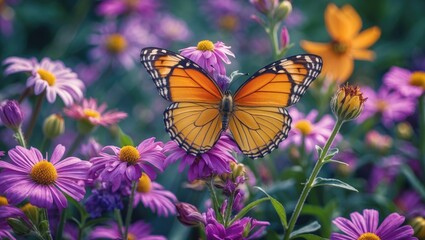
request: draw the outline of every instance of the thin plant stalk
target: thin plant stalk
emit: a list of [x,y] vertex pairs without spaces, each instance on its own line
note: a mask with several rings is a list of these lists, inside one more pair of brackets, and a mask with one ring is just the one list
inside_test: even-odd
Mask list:
[[310,176],[307,182],[304,186],[299,199],[298,200],[294,212],[291,217],[284,235],[284,240],[290,240],[290,235],[294,229],[297,220],[301,212],[305,202],[313,186],[314,181],[319,173],[324,163],[325,157],[329,151],[330,147],[341,127],[344,122],[343,120],[338,119],[329,138],[326,143],[320,156],[314,167]]
[[70,156],[71,156],[80,145],[81,143],[84,139],[86,135],[79,133],[77,137],[75,139],[71,146],[67,152],[65,156],[69,157]]
[[213,180],[212,178],[211,180],[206,182],[206,184],[210,192],[213,205],[213,208],[218,220],[222,222],[223,222],[223,218],[219,210],[219,207],[218,198],[214,189]]
[[114,214],[116,221],[118,224],[119,229],[121,236],[124,236],[123,227],[123,223],[120,209],[116,208],[114,210]]
[[35,107],[32,113],[28,128],[27,129],[25,133],[25,137],[28,141],[29,140],[31,136],[39,114],[41,110],[42,105],[46,92],[44,91],[43,93],[38,96]]
[[67,212],[67,208],[64,208],[62,211],[62,212],[60,216],[59,224],[56,232],[56,239],[62,239],[62,235],[65,223],[67,217],[66,216]]
[[15,135],[15,137],[19,144],[20,145],[25,148],[27,148],[27,146],[25,138],[22,132],[22,128],[20,127],[16,130]]
[[136,189],[137,185],[137,181],[133,181],[132,183],[131,194],[129,200],[127,212],[125,223],[125,226],[123,239],[128,239],[128,231],[131,220],[133,208],[133,205],[135,194]]

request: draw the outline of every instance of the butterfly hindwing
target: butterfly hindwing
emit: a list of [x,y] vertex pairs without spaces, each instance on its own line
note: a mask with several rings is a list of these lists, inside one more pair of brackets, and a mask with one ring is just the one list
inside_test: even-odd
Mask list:
[[251,106],[247,107],[237,106],[229,122],[229,128],[233,137],[243,154],[251,158],[257,158],[265,156],[273,150],[278,147],[279,143],[287,137],[292,121],[286,109],[278,107],[253,107]]
[[222,123],[221,116],[219,112],[218,105],[214,104],[198,103],[191,103],[185,102],[183,103],[174,103],[169,106],[164,113],[164,119],[166,130],[173,140],[174,140],[187,152],[193,155],[199,155],[211,149],[218,140],[222,131]]
[[221,100],[222,96],[221,90],[208,74],[194,62],[187,58],[168,50],[159,48],[153,48],[152,47],[142,49],[140,55],[142,63],[152,78],[161,96],[167,100],[175,102],[192,102],[217,103]]
[[242,85],[236,92],[234,96],[235,104],[246,106],[267,106],[286,107],[296,103],[305,92],[308,87],[321,71],[322,67],[322,60],[319,56],[308,54],[304,54],[294,56],[274,62],[259,70]]

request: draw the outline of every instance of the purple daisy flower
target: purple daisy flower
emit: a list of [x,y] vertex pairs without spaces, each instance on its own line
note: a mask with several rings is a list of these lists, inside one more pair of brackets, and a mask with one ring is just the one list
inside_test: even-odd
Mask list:
[[171,15],[167,15],[160,17],[158,25],[162,27],[157,29],[158,31],[158,35],[162,38],[166,40],[168,42],[180,41],[180,42],[188,40],[191,35],[191,33],[186,23],[186,22]]
[[83,144],[80,149],[81,154],[88,159],[98,156],[103,146],[96,141],[93,137],[91,137],[86,144]]
[[394,66],[390,68],[390,70],[384,75],[383,80],[385,84],[390,88],[400,92],[402,96],[407,97],[418,97],[423,94],[425,87],[424,83],[425,79],[425,72],[413,72],[407,69],[402,68]]
[[[306,115],[295,108],[290,108],[289,113],[292,118],[291,130],[288,135],[288,138],[280,144],[280,148],[285,148],[291,144],[298,146],[302,146],[303,138],[306,152],[311,153],[315,149],[315,145],[323,146],[329,137],[332,131],[335,121],[332,116],[328,114],[323,116],[319,121],[316,120],[318,116],[318,110],[312,110]],[[341,139],[338,134],[336,140]]]
[[90,44],[95,46],[89,53],[91,59],[97,61],[100,66],[103,67],[120,65],[127,69],[132,68],[139,60],[139,51],[143,46],[158,45],[158,41],[148,28],[142,25],[142,20],[138,18],[130,18],[124,22],[119,27],[114,20],[103,25],[98,26],[95,33],[89,39]]
[[12,5],[16,4],[17,0],[2,0],[0,3],[0,33],[5,36],[9,36],[11,35],[13,31],[13,27],[12,22],[15,16],[15,12],[12,7]]
[[409,97],[404,97],[399,93],[384,86],[376,92],[372,89],[368,87],[362,87],[362,91],[364,96],[369,99],[364,103],[364,108],[362,112],[356,121],[360,123],[373,116],[379,113],[383,124],[387,127],[391,126],[396,122],[401,121],[405,119],[409,116],[413,114],[416,108],[416,99]]
[[219,223],[216,219],[213,209],[209,208],[204,215],[205,221],[205,226],[206,236],[208,240],[225,239],[229,240],[252,239],[260,238],[265,230],[266,226],[271,224],[268,222],[262,221],[258,221],[254,219],[249,217],[245,217],[234,222],[229,226],[226,229],[223,224]]
[[165,144],[164,151],[169,154],[165,160],[165,164],[166,166],[180,159],[179,171],[181,172],[187,166],[189,166],[188,178],[189,182],[199,179],[203,179],[208,178],[214,175],[218,175],[231,172],[230,163],[237,161],[231,153],[237,149],[235,144],[227,135],[223,134],[212,149],[198,156],[194,156],[188,153],[183,149],[178,146],[176,142],[172,141]]
[[16,239],[12,234],[13,231],[7,222],[7,219],[10,218],[20,219],[22,223],[26,225],[29,229],[33,227],[29,219],[28,218],[21,209],[18,208],[13,206],[0,206],[0,239],[5,239],[3,238],[14,240]]
[[97,7],[96,11],[99,15],[110,16],[116,16],[128,13],[138,13],[142,17],[149,17],[156,13],[156,11],[159,5],[157,0],[131,0],[127,1],[117,0],[103,0]]
[[175,203],[177,202],[177,199],[173,193],[164,189],[165,188],[158,183],[152,182],[148,175],[144,173],[142,173],[137,186],[134,200],[133,207],[136,207],[141,201],[144,206],[149,208],[160,216],[176,215]]
[[110,183],[114,192],[118,190],[122,183],[129,183],[138,180],[142,176],[142,172],[144,172],[153,180],[156,176],[156,171],[164,171],[164,164],[165,156],[163,152],[163,142],[155,142],[155,138],[152,137],[141,142],[137,147],[129,146],[125,146],[121,148],[114,146],[105,146],[99,154],[99,156],[91,158],[90,161],[93,164],[89,173],[93,180],[94,179],[99,178],[101,181]]
[[230,50],[231,47],[227,46],[222,42],[218,42],[214,43],[208,40],[203,40],[198,43],[196,47],[191,47],[185,48],[180,50],[182,55],[190,59],[201,66],[204,69],[212,76],[216,74],[222,75],[226,75],[226,70],[224,64],[229,64],[231,63],[227,55],[234,57],[236,56]]
[[416,191],[412,190],[407,190],[403,192],[402,192],[394,201],[400,211],[409,218],[415,217],[418,216],[425,216],[425,204],[423,200],[422,202],[421,196]]
[[84,197],[85,191],[84,186],[77,185],[77,181],[86,179],[88,170],[91,165],[89,162],[81,160],[75,157],[62,158],[65,152],[65,147],[57,144],[49,160],[43,157],[39,150],[33,147],[29,150],[19,146],[9,151],[10,163],[2,161],[0,165],[2,172],[3,181],[0,187],[0,192],[4,193],[11,204],[17,204],[26,199],[32,204],[41,208],[51,208],[55,206],[61,209],[67,207],[67,201],[64,193],[76,200],[80,200]]
[[3,61],[3,65],[7,66],[4,73],[7,75],[20,72],[24,72],[30,75],[26,82],[27,87],[33,87],[36,95],[46,92],[46,97],[48,102],[52,103],[56,100],[57,94],[61,98],[67,107],[76,101],[83,99],[83,92],[85,88],[84,84],[72,70],[68,68],[60,61],[53,61],[49,58],[44,58],[39,62],[34,58],[28,59],[16,57],[9,57]]
[[245,29],[246,25],[249,23],[249,16],[254,13],[251,8],[247,8],[241,1],[233,0],[222,1],[210,0],[205,1],[202,9],[204,13],[217,28],[230,32],[236,32],[239,30]]
[[383,222],[379,226],[379,212],[375,210],[365,209],[362,216],[360,213],[356,212],[350,214],[350,219],[348,219],[341,217],[336,218],[333,222],[340,230],[344,232],[343,234],[339,233],[332,233],[330,239],[333,240],[355,240],[362,239],[403,240],[416,240],[418,239],[412,236],[414,231],[410,225],[401,226],[406,218],[396,213],[393,213],[386,217]]
[[[156,235],[151,235],[151,229],[150,225],[142,221],[137,221],[129,226],[128,233],[128,239],[133,239],[156,240],[165,240],[166,238],[162,236]],[[107,227],[103,226],[95,227],[90,234],[89,239],[122,239],[121,232],[117,223],[115,222],[110,222]]]
[[400,158],[402,157],[395,155],[394,155],[382,158],[379,164],[374,166],[370,175],[368,185],[369,191],[374,192],[380,184],[385,183],[384,185],[386,186],[392,182],[398,174],[400,170],[400,167],[403,163],[403,158]]
[[111,192],[111,190],[107,188],[102,189],[96,189],[92,190],[91,194],[85,202],[85,207],[87,211],[90,215],[90,217],[95,218],[102,216],[102,214],[107,212],[111,212],[115,209],[123,209],[123,204],[122,197],[119,192]]

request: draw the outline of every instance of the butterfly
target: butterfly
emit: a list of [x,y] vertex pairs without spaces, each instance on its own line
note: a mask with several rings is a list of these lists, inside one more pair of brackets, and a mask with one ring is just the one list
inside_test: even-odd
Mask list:
[[243,154],[251,158],[263,157],[274,150],[287,136],[290,129],[292,119],[285,108],[298,102],[308,87],[321,71],[322,67],[322,60],[319,56],[308,54],[297,55],[271,63],[256,72],[238,88],[234,94],[227,90],[223,92],[210,75],[197,64],[187,58],[166,49],[150,47],[141,50],[141,61],[154,81],[160,96],[172,102],[164,112],[164,121],[166,130],[172,139],[188,153],[197,156],[210,150],[219,139],[223,131],[230,130],[232,137],[237,144]]

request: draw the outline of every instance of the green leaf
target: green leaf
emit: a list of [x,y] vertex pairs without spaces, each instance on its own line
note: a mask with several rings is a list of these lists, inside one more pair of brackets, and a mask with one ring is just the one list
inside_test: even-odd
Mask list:
[[293,231],[290,235],[290,239],[295,238],[293,237],[306,233],[310,233],[319,230],[321,227],[321,225],[316,221],[313,222],[297,230]]
[[93,227],[94,226],[108,221],[109,220],[111,219],[107,218],[97,218],[92,220],[91,220],[87,222],[86,223],[84,227],[85,228],[89,227]]
[[358,190],[350,185],[340,180],[331,178],[324,178],[318,177],[314,180],[313,187],[322,186],[332,186],[342,188],[353,191],[358,192]]
[[273,206],[281,221],[281,223],[284,229],[287,229],[288,225],[287,224],[287,220],[286,213],[285,209],[281,203],[274,198],[270,196],[266,191],[259,187],[255,187],[264,193],[266,195],[267,195]]
[[316,145],[315,144],[315,148],[318,154],[318,156],[322,156],[321,155],[323,151],[323,150],[320,146]]
[[121,147],[126,146],[134,146],[134,143],[131,137],[123,132],[121,128],[118,127],[119,131],[119,143]]
[[329,239],[325,238],[312,234],[304,234],[296,236],[296,238],[301,238],[307,240],[327,240]]
[[325,163],[336,163],[341,164],[347,166],[349,166],[349,164],[345,162],[338,160],[332,159],[328,159],[330,160],[326,160]]
[[421,198],[425,198],[425,187],[417,178],[413,172],[408,166],[404,165],[402,165],[401,168],[402,173],[405,175],[408,180],[417,191],[423,197]]
[[269,200],[269,198],[267,197],[265,197],[252,202],[247,205],[240,211],[239,212],[230,222],[230,224],[239,219],[243,217],[252,209],[261,203]]
[[339,151],[339,149],[337,148],[333,148],[331,149],[330,149],[324,159],[324,161],[327,161],[332,159]]

